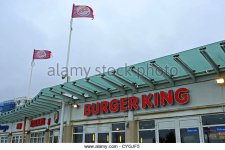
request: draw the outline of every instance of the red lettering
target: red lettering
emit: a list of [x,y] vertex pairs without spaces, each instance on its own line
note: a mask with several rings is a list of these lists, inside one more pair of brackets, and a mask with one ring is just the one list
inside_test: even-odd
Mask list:
[[138,104],[137,106],[138,100],[139,99],[135,96],[131,96],[133,97],[129,97],[128,100],[128,109],[131,110],[137,110],[138,108]]
[[38,126],[45,125],[46,121],[45,123],[46,119],[47,118],[42,118],[35,120],[31,120],[30,127],[34,127]]
[[39,126],[40,126],[40,119],[36,120],[36,125]]
[[176,90],[175,95],[175,100],[180,104],[186,104],[189,100],[189,93],[187,92],[189,92],[187,88],[178,88],[180,89]]
[[22,129],[22,123],[18,123],[16,126],[16,129]]
[[51,125],[51,118],[49,118],[47,124],[50,125]]
[[40,126],[41,125],[45,125],[46,121],[46,119],[45,118],[41,118]]
[[32,127],[35,127],[36,125],[36,121],[34,120],[32,124]]
[[103,101],[102,103],[101,101],[100,108],[100,113],[109,113],[109,109],[108,111],[109,106],[109,102],[105,101]]
[[84,116],[90,116],[91,114],[91,105],[89,104],[85,104],[84,107]]
[[34,121],[32,120],[30,124],[30,127],[33,127],[34,125]]
[[121,98],[120,101],[120,109],[121,113],[122,111],[126,111],[127,109],[127,98]]
[[119,106],[118,102],[120,102],[116,99],[114,99],[110,102],[109,107],[110,111],[114,113],[117,112],[118,112]]
[[155,107],[159,107],[159,93],[154,93],[154,105]]
[[152,97],[152,94],[150,93],[146,96],[147,95],[142,95],[142,108],[146,109],[146,107],[151,108],[153,107],[151,101],[150,101]]
[[97,102],[96,104],[94,103],[93,102],[91,107],[92,109],[92,114],[95,115],[99,114],[99,103]]
[[[134,96],[130,96],[132,97],[123,97],[119,99],[121,100],[115,99],[111,100],[110,102],[107,101],[103,101],[90,104],[84,104],[84,115],[86,116],[102,114],[106,114],[111,112],[114,113],[119,112],[117,111],[123,112],[128,110],[130,111],[139,109],[139,104],[138,97]],[[169,105],[173,105],[175,102],[179,104],[184,104],[188,102],[189,100],[189,96],[188,89],[184,88],[180,88],[175,91],[171,90],[165,91],[156,92],[154,93],[150,93],[146,95],[141,95],[141,103],[142,101],[141,108],[147,109],[145,108],[151,108]],[[40,123],[39,120],[36,120],[31,122],[31,126],[36,126],[44,123]]]
[[167,95],[166,91],[165,93],[164,91],[160,91],[160,104],[161,106],[165,106],[165,102],[170,105],[174,104],[173,103],[173,91],[171,90],[169,90]]

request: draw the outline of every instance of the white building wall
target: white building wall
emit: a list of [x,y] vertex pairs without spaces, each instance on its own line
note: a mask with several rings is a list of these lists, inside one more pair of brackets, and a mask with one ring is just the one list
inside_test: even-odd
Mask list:
[[[173,106],[167,105],[164,107],[155,108],[149,109],[142,109],[141,106],[141,102],[139,99],[139,110],[135,110],[134,112],[134,116],[137,117],[143,115],[150,114],[148,115],[153,115],[156,113],[175,111],[175,115],[180,116],[184,113],[180,111],[185,111],[187,116],[189,114],[192,115],[200,113],[200,110],[195,111],[194,109],[197,109],[209,107],[219,107],[218,110],[213,110],[216,112],[223,112],[222,106],[225,105],[225,88],[221,86],[220,86],[213,80],[210,81],[197,83],[179,86],[171,88],[162,89],[158,90],[134,94],[134,95],[141,99],[141,95],[145,94],[158,92],[161,91],[175,90],[179,88],[185,88],[189,89],[189,94],[190,98],[189,103],[183,105],[177,104],[171,105]],[[84,116],[83,114],[84,108],[84,104],[89,104],[99,102],[103,100],[99,100],[97,101],[90,102],[84,103],[79,103],[80,107],[77,109],[72,109],[72,113],[71,120],[76,122],[81,121],[89,121],[97,119],[97,120],[105,118],[126,117],[128,114],[128,112],[123,112],[104,114],[88,116]],[[106,101],[110,101],[113,99],[120,99],[121,97],[112,97],[114,98],[103,99]],[[167,113],[163,115],[159,115],[162,117],[170,117],[172,116]],[[202,111],[202,113],[211,113],[210,109]],[[122,96],[122,97],[126,97],[127,96]]]

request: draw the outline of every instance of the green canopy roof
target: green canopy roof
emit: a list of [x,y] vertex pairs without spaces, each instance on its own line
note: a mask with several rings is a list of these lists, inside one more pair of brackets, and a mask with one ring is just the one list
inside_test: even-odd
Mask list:
[[132,93],[134,94],[139,92],[148,91],[180,85],[202,81],[202,77],[209,77],[206,79],[213,79],[225,75],[225,41],[221,41],[215,43],[196,48],[171,55],[144,62],[123,68],[119,68],[113,72],[109,72],[92,76],[88,78],[82,79],[43,89],[28,103],[22,107],[16,109],[9,112],[3,113],[0,114],[0,123],[4,123],[22,120],[25,116],[31,119],[39,116],[53,112],[61,108],[61,102],[64,100],[69,103],[79,103],[112,97],[124,95],[128,93]]

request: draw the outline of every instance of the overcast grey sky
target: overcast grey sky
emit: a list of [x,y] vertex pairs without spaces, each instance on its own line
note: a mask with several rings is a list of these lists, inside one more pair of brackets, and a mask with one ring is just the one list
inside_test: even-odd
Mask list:
[[[75,0],[1,0],[0,5],[0,21],[1,25],[0,32],[0,47],[1,51],[0,68],[0,100],[5,100],[23,96],[26,96],[30,71],[30,65],[32,57],[33,49],[50,49],[54,56],[49,60],[41,60],[35,61],[35,65],[33,73],[31,96],[34,96],[43,88],[55,85],[64,82],[59,76],[52,77],[48,76],[49,67],[56,67],[57,62],[61,67],[65,66],[69,31],[69,23],[71,15],[72,3],[88,5],[94,9],[95,19],[74,19],[73,32],[71,47],[70,66],[90,67],[94,68],[99,66],[114,67],[116,68],[122,66],[126,63],[130,65],[160,57],[218,41],[225,39],[225,0]],[[72,81],[82,77],[80,76],[73,76]],[[91,75],[96,73],[91,70]]]

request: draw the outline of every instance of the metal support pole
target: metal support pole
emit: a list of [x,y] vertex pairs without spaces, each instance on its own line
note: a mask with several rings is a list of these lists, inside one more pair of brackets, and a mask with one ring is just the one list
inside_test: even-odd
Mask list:
[[24,120],[23,128],[22,137],[22,143],[24,143],[25,134],[26,126],[26,119],[27,119],[25,115]]
[[63,141],[63,134],[64,120],[64,113],[65,107],[65,103],[66,102],[62,101],[62,105],[61,114],[60,129],[59,142],[60,143],[64,142]]

